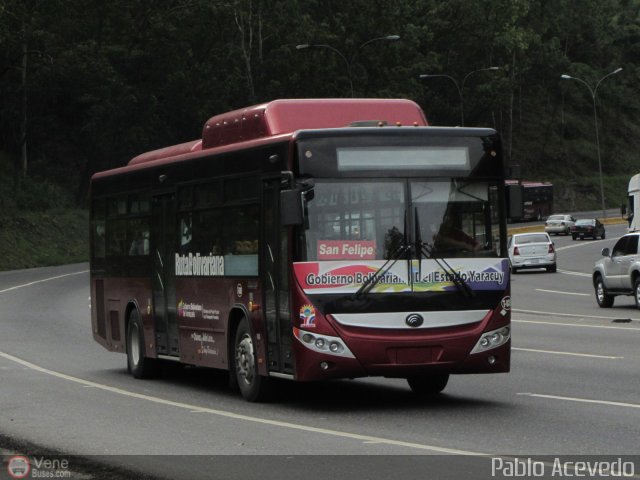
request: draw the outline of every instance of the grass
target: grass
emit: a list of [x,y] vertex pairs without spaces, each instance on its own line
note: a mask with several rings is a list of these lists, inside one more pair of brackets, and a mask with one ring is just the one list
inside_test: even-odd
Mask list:
[[8,270],[82,262],[88,261],[88,211],[79,209],[54,209],[37,212],[15,212],[9,216],[5,214],[0,217],[0,270]]
[[73,206],[71,195],[60,187],[45,179],[31,178],[17,178],[14,174],[15,160],[10,156],[0,152],[0,169],[4,172],[0,177],[0,271],[82,262],[88,260],[88,211]]

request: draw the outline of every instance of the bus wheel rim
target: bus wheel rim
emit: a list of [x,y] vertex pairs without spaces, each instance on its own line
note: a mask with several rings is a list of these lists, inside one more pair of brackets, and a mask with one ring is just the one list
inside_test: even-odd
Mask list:
[[130,349],[132,362],[134,366],[138,365],[140,358],[139,335],[138,329],[137,325],[134,325],[131,331],[130,340]]
[[253,344],[250,335],[244,334],[238,343],[236,350],[236,366],[238,374],[238,377],[248,384],[252,383],[255,373],[254,355]]

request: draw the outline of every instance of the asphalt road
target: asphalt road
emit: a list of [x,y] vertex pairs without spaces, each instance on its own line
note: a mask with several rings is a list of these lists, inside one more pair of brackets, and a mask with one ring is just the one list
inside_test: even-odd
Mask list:
[[[41,451],[87,456],[99,462],[164,478],[288,478],[293,476],[355,478],[491,478],[491,457],[505,458],[556,455],[632,455],[638,453],[640,402],[638,397],[640,317],[631,297],[618,297],[612,309],[598,309],[590,281],[590,270],[603,245],[611,247],[625,226],[608,226],[605,241],[572,241],[570,237],[553,237],[558,251],[558,273],[527,271],[516,274],[512,280],[513,316],[512,373],[497,375],[454,376],[442,396],[426,403],[415,398],[403,380],[377,378],[309,385],[283,383],[278,400],[269,404],[249,404],[227,389],[225,375],[210,370],[167,365],[160,380],[138,381],[127,375],[125,356],[105,351],[91,339],[86,264],[0,273],[0,437],[37,445]],[[79,478],[109,478],[115,476],[97,473]]]

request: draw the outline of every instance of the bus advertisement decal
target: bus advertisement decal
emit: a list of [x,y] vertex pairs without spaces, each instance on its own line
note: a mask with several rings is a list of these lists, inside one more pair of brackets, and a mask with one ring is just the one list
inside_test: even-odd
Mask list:
[[413,291],[448,291],[457,289],[453,278],[454,274],[463,281],[473,290],[505,290],[508,282],[508,269],[507,260],[499,259],[490,260],[484,259],[447,259],[447,263],[452,269],[442,269],[435,260],[423,260],[418,270],[417,260],[412,262],[412,269],[414,277]]
[[408,276],[407,261],[399,261],[386,272],[378,272],[384,261],[360,262],[356,263],[345,261],[303,262],[294,264],[295,274],[305,293],[355,293],[372,275],[382,275],[370,292],[375,293],[446,291],[452,291],[457,289],[453,278],[454,274],[467,284],[472,290],[506,290],[508,282],[508,261],[503,259],[457,259],[451,258],[446,260],[451,269],[444,269],[434,260],[422,260],[420,266],[416,260],[411,261],[411,280]]
[[300,309],[300,319],[302,322],[300,326],[306,328],[314,328],[315,326],[316,314],[314,306],[309,304],[304,304]]
[[369,240],[317,240],[317,258],[320,260],[374,260],[376,256],[376,242]]
[[223,276],[225,272],[225,265],[224,257],[219,255],[202,255],[199,253],[194,254],[190,253],[182,255],[175,253],[175,276]]
[[406,262],[400,260],[386,272],[379,272],[380,268],[384,265],[384,261],[355,262],[343,261],[324,261],[322,262],[304,262],[294,264],[294,269],[298,280],[306,293],[354,293],[373,276],[383,274],[372,289],[371,293],[394,292],[403,292],[410,291],[408,280],[408,271]]

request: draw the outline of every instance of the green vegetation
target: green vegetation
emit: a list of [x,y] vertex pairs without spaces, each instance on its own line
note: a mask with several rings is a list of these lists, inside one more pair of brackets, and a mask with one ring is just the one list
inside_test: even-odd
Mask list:
[[[14,184],[15,175],[0,175],[0,270],[7,270],[88,261],[88,214],[86,210],[74,207],[67,194],[60,187],[43,180],[27,178],[22,180],[18,186]],[[0,157],[0,168],[4,172],[11,172],[11,163]]]
[[[465,126],[495,127],[503,136],[507,161],[521,166],[522,178],[556,183],[556,207],[561,210],[599,209],[600,195],[592,90],[598,85],[596,100],[599,139],[607,207],[618,207],[624,200],[627,180],[638,171],[640,97],[636,93],[640,64],[640,0],[420,0],[389,2],[374,0],[231,0],[227,1],[59,0],[2,0],[0,8],[0,154],[11,168],[4,170],[0,201],[3,235],[20,236],[13,219],[85,206],[89,179],[97,171],[124,165],[130,158],[142,152],[199,138],[203,123],[214,114],[278,98],[337,97],[356,97],[409,97],[423,107],[431,125],[460,125],[463,112]],[[368,41],[387,35],[400,35],[400,41]],[[298,44],[312,44],[317,48],[296,49]],[[621,66],[623,71],[599,81]],[[581,80],[561,80],[562,73]],[[462,89],[464,112],[462,105],[456,84]],[[420,79],[421,73],[440,76]]]
[[76,209],[52,209],[54,210],[31,212],[18,212],[11,216],[0,215],[0,270],[6,270],[81,262],[88,261],[88,215],[86,210]]

